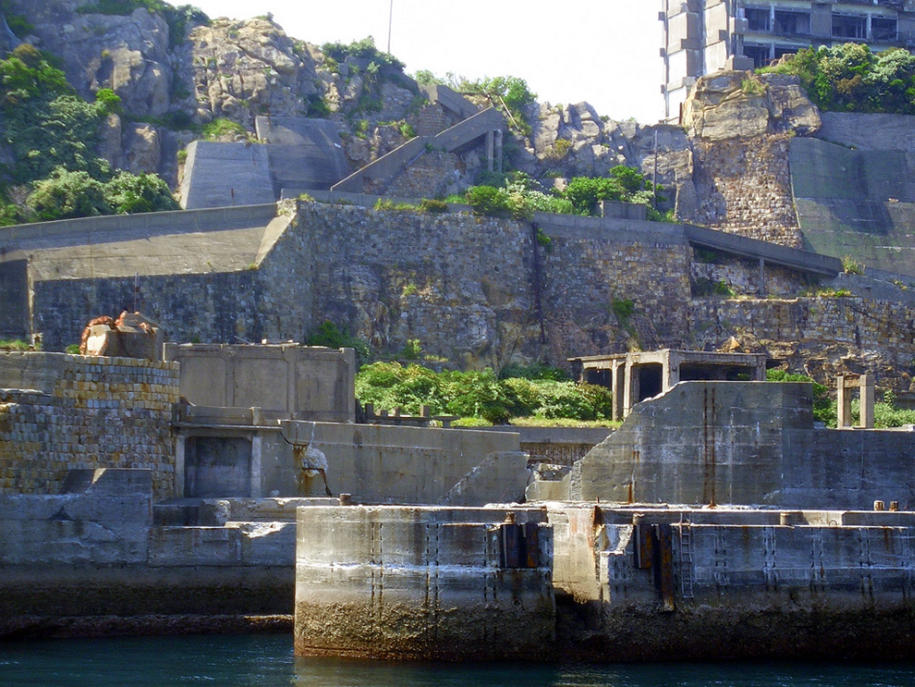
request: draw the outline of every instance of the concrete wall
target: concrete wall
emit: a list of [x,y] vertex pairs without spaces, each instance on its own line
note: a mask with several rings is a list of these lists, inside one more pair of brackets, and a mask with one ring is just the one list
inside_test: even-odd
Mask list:
[[0,493],[56,493],[62,486],[68,470],[78,468],[143,468],[153,470],[153,492],[158,499],[172,497],[175,489],[175,451],[171,431],[172,406],[178,399],[178,370],[176,365],[137,359],[73,356],[63,353],[0,353]]
[[192,141],[187,147],[187,156],[181,188],[181,206],[187,209],[208,208],[269,203],[276,199],[270,172],[270,166],[267,147],[249,143],[224,143],[201,141]]
[[522,507],[475,509],[378,507],[302,507],[297,516],[295,648],[296,655],[357,656],[390,659],[509,659],[593,661],[752,658],[864,658],[905,659],[910,653],[910,624],[914,616],[910,555],[915,539],[913,513],[696,509],[641,506],[637,508],[552,504],[540,510]]
[[622,426],[575,465],[567,479],[572,500],[596,500],[626,503],[765,504],[791,508],[867,508],[876,500],[897,500],[903,509],[915,507],[915,482],[911,477],[915,459],[911,431],[866,431],[813,429],[810,385],[795,383],[781,384],[758,382],[684,382],[663,395],[637,405]]
[[0,637],[170,633],[195,626],[203,630],[234,628],[239,632],[251,627],[234,616],[292,613],[295,524],[291,522],[235,522],[225,526],[174,527],[153,525],[152,473],[148,470],[101,470],[82,471],[70,476],[66,493],[52,496],[0,494]]
[[0,263],[0,338],[13,339],[26,339],[30,333],[28,322],[28,301],[27,260],[17,260]]
[[912,117],[890,116],[890,131],[898,134],[900,140],[895,144],[887,138],[879,127],[885,122],[882,115],[845,115],[829,119],[830,125],[819,136],[831,140],[830,136],[838,137],[839,143],[815,139],[799,138],[791,141],[790,154],[793,193],[806,245],[819,252],[839,257],[848,256],[869,267],[915,276],[915,237],[911,229],[915,216],[915,152],[908,136],[900,133],[900,128],[911,124]]
[[[312,422],[283,423],[283,439],[299,448],[303,457],[306,446],[321,452],[326,460],[327,485],[332,494],[351,493],[357,503],[445,503],[453,505],[481,505],[489,502],[520,501],[529,478],[526,455],[520,452],[517,434],[482,431],[403,427],[376,425],[348,425]],[[299,478],[297,460],[290,460],[285,453],[279,451],[275,460],[262,458],[262,478],[265,490],[286,489]],[[316,484],[319,492],[299,495],[325,495],[321,484]]]
[[290,418],[319,420],[329,422],[353,422],[355,412],[355,401],[353,393],[355,363],[353,349],[334,350],[321,347],[306,347],[293,344],[269,345],[169,344],[165,345],[165,359],[180,363],[180,395],[195,405],[223,407],[254,407],[287,414]]
[[297,511],[295,626],[294,639],[296,656],[328,655],[393,659],[477,660],[536,657],[555,640],[555,614],[549,568],[551,545],[548,529],[539,526],[541,511],[518,512],[516,525],[502,525],[506,510],[376,507],[304,508]]

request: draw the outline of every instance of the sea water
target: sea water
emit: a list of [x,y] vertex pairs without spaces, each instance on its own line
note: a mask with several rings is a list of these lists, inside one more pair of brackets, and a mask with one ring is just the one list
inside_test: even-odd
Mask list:
[[402,687],[490,687],[519,685],[537,687],[697,687],[709,685],[735,687],[915,687],[915,664],[870,664],[757,662],[614,664],[590,665],[544,665],[509,663],[392,663],[328,659],[301,659],[293,656],[291,635],[198,636],[51,640],[0,643],[0,686],[9,687],[22,685],[63,686],[158,686],[175,685],[353,687],[385,686]]

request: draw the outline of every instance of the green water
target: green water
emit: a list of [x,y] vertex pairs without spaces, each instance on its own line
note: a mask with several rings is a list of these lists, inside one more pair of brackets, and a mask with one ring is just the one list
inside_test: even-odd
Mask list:
[[567,687],[603,686],[610,687],[696,687],[710,685],[733,687],[915,687],[915,664],[847,665],[839,663],[694,663],[543,666],[524,664],[392,664],[322,659],[295,659],[289,635],[248,635],[62,640],[0,643],[0,686],[9,687],[24,685],[97,687],[120,686],[212,685],[274,687],[279,685],[353,687],[392,685],[396,687],[455,686],[488,687],[521,685]]

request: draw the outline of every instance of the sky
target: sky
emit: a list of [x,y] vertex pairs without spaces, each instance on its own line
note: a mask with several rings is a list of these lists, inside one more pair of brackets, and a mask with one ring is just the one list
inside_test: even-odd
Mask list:
[[632,117],[644,124],[656,123],[664,114],[661,92],[661,26],[657,18],[660,3],[655,0],[582,0],[566,5],[556,0],[281,0],[189,0],[212,18],[226,16],[237,20],[270,13],[290,36],[317,45],[329,42],[347,43],[373,35],[377,48],[387,50],[390,18],[390,52],[404,63],[410,75],[423,68],[443,77],[449,72],[472,79],[509,75],[524,78],[539,101],[561,104],[589,101],[600,114],[620,121]]

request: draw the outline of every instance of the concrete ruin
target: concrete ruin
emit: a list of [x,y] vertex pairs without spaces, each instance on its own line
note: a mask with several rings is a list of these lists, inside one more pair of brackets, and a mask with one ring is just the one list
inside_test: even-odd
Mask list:
[[642,351],[610,355],[603,355],[569,358],[573,375],[578,381],[608,387],[612,394],[612,420],[621,420],[629,414],[636,403],[668,391],[681,381],[704,380],[736,380],[741,378],[764,382],[767,356],[763,354],[729,353],[663,349],[656,351]]
[[[256,346],[167,345],[166,362],[35,353],[0,356],[4,394],[0,408],[0,636],[39,636],[165,631],[172,627],[244,630],[255,615],[269,626],[287,622],[294,595],[296,654],[418,659],[508,658],[581,660],[842,655],[905,658],[911,645],[915,529],[912,430],[815,429],[812,422],[809,384],[747,381],[683,381],[633,406],[623,425],[577,461],[530,470],[517,433],[353,423],[351,397],[353,351],[286,345]],[[97,433],[100,447],[132,427],[131,443],[110,453],[76,454],[64,440],[68,419]],[[22,477],[43,451],[59,456],[58,472],[27,484]],[[161,385],[127,389],[124,380],[159,374]],[[137,404],[154,401],[159,414],[140,424]],[[667,353],[668,365],[683,376],[690,357]],[[161,465],[147,463],[150,451],[161,451]],[[877,500],[890,510],[869,510]]]

